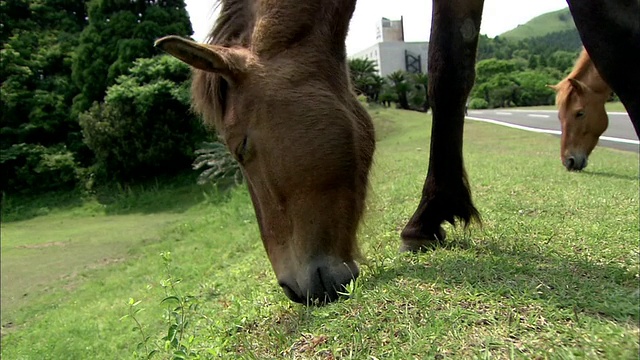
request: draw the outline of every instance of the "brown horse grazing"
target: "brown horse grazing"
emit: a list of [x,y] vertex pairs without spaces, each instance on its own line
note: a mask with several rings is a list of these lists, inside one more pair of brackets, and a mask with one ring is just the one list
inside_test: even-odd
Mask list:
[[558,117],[560,121],[562,130],[561,143],[561,156],[562,164],[569,170],[581,170],[587,166],[588,157],[597,144],[599,138],[608,127],[608,117],[604,106],[611,93],[611,89],[604,81],[593,64],[587,52],[583,49],[571,73],[556,85],[549,86],[556,91],[556,105],[558,109]]
[[352,92],[346,59],[345,39],[356,0],[301,1],[297,0],[223,0],[219,17],[204,45],[174,36],[158,39],[156,45],[195,68],[192,83],[192,100],[195,110],[203,115],[205,122],[212,124],[241,165],[255,210],[263,243],[280,285],[291,300],[302,303],[322,303],[335,300],[346,284],[358,276],[356,232],[363,210],[375,142],[372,120]]
[[[374,131],[369,117],[352,92],[346,65],[345,40],[349,22],[355,7],[355,0],[223,0],[220,15],[204,45],[175,37],[162,38],[157,45],[195,68],[192,91],[194,107],[216,128],[238,160],[246,177],[264,245],[279,282],[288,297],[297,302],[334,301],[343,286],[358,275],[355,234],[363,209],[374,145]],[[462,152],[464,107],[475,78],[474,65],[484,0],[434,0],[429,55],[429,94],[433,115],[430,159],[420,203],[402,233],[402,249],[414,251],[431,246],[445,238],[441,223],[460,220],[466,225],[480,216],[472,202]],[[585,45],[600,73],[624,102],[637,130],[640,117],[640,20],[632,17],[640,12],[637,0],[602,0],[580,1],[568,0]]]

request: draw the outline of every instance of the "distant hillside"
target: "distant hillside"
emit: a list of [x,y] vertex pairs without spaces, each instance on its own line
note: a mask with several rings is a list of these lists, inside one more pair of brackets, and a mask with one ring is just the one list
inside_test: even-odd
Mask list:
[[519,25],[516,28],[499,35],[502,38],[517,41],[527,38],[544,36],[550,33],[569,30],[575,30],[575,26],[572,17],[568,8],[544,14],[536,17],[524,24]]

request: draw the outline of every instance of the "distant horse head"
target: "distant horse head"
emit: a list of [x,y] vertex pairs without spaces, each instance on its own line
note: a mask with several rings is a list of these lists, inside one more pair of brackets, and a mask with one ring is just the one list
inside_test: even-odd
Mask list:
[[355,0],[311,2],[292,0],[223,0],[219,17],[204,45],[172,35],[158,40],[156,45],[194,68],[192,99],[195,110],[202,114],[206,123],[213,125],[241,166],[254,207],[263,243],[280,285],[291,300],[303,303],[333,301],[350,281],[358,276],[356,232],[364,207],[369,172],[375,145],[373,125],[367,113],[354,96],[347,71],[345,41],[349,22],[355,7]]
[[561,160],[566,169],[572,171],[578,171],[584,169],[587,165],[588,157],[598,143],[598,139],[608,127],[608,117],[604,105],[611,94],[611,90],[598,74],[584,49],[571,74],[557,84],[550,87],[556,91],[556,104],[558,108],[558,116],[562,127],[561,146]]

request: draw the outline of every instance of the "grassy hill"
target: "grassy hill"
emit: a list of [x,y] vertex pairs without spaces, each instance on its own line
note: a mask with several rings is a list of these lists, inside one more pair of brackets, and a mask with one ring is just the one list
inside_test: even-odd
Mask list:
[[526,23],[519,25],[515,28],[500,35],[501,37],[516,41],[532,37],[544,36],[544,35],[556,32],[575,29],[575,25],[571,16],[569,9],[565,8],[560,10],[543,14],[532,19]]

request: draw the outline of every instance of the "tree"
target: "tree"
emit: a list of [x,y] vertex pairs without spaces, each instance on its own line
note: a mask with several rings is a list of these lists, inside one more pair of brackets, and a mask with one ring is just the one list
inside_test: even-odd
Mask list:
[[135,59],[152,57],[158,53],[152,46],[155,39],[170,34],[190,36],[193,32],[184,0],[168,0],[158,1],[136,0],[127,1],[111,0],[92,0],[87,4],[89,21],[88,25],[82,32],[73,65],[73,80],[81,91],[74,101],[74,115],[87,110],[93,102],[102,100],[108,87],[114,84],[117,78],[126,72]]
[[546,86],[548,84],[554,84],[558,82],[559,78],[551,76],[549,73],[541,71],[527,70],[513,74],[513,79],[519,86],[517,96],[514,101],[516,106],[531,106],[551,104],[553,103],[555,95],[554,91]]
[[407,95],[410,89],[410,85],[407,80],[406,73],[402,71],[397,71],[388,75],[388,79],[391,81],[392,87],[397,97],[398,105],[403,109],[410,109]]
[[95,103],[88,112],[81,114],[80,119],[85,141],[96,155],[99,178],[126,182],[142,180],[158,176],[171,174],[189,168],[194,156],[194,150],[207,136],[203,125],[190,110],[189,82],[190,70],[187,65],[170,56],[163,55],[154,58],[137,60],[127,75],[119,77],[116,84],[108,89],[104,104]]
[[[0,2],[3,20],[2,44],[0,74],[1,87],[0,105],[2,109],[0,113],[0,145],[3,155],[0,159],[0,168],[3,174],[1,185],[3,190],[18,190],[28,188],[33,190],[72,186],[78,152],[82,147],[79,126],[68,110],[77,91],[70,79],[72,58],[79,34],[86,23],[84,3],[70,0],[15,1]],[[65,159],[64,164],[58,161],[49,161],[53,158]]]
[[564,51],[560,50],[553,53],[549,58],[548,65],[558,70],[564,74],[568,74],[571,70],[579,54],[578,52]]
[[355,58],[348,61],[352,82],[355,89],[356,93],[365,95],[368,101],[372,101],[377,102],[381,88],[384,83],[384,79],[377,74],[377,67],[375,61],[365,58]]
[[422,111],[427,112],[430,108],[428,92],[428,88],[429,80],[428,75],[423,73],[418,73],[413,75],[412,79],[416,86],[423,91],[423,100],[421,106]]

